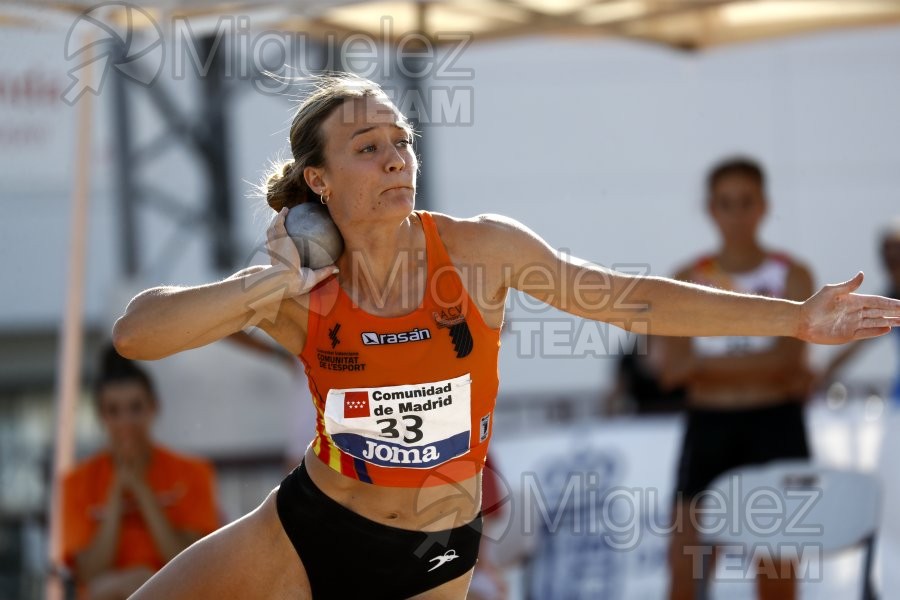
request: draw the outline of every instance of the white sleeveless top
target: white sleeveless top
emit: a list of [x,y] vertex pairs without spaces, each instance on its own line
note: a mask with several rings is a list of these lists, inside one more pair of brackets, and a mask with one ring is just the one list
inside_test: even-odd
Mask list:
[[[787,279],[792,260],[784,254],[771,253],[755,270],[738,273],[728,273],[720,269],[714,257],[708,256],[699,259],[692,270],[694,282],[700,284],[736,292],[779,298],[783,298],[786,292]],[[766,351],[775,345],[777,338],[757,336],[719,336],[715,337],[692,337],[692,347],[696,355],[710,357],[715,356],[748,354]]]

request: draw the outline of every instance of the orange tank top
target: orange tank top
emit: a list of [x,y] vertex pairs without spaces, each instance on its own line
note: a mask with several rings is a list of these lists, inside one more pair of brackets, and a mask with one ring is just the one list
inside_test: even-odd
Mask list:
[[356,306],[333,277],[311,291],[307,340],[301,353],[317,414],[316,435],[311,445],[319,459],[345,476],[378,485],[400,487],[426,487],[461,481],[476,475],[482,469],[492,431],[492,417],[498,386],[499,330],[489,327],[472,301],[439,236],[430,213],[415,211],[423,227],[426,243],[427,287],[419,307],[400,317],[377,317]]

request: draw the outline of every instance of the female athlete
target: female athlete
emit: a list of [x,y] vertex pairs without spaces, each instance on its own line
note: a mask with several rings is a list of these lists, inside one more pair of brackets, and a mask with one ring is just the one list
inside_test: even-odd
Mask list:
[[[157,359],[218,340],[254,323],[305,362],[317,411],[317,432],[301,463],[253,512],[192,545],[140,588],[133,598],[292,598],[464,598],[476,560],[480,534],[480,474],[492,430],[500,331],[507,292],[511,287],[574,315],[667,336],[758,335],[795,337],[816,343],[838,343],[887,333],[900,316],[900,301],[851,294],[862,282],[862,273],[845,283],[825,287],[803,303],[725,292],[663,278],[629,276],[559,253],[522,224],[497,214],[462,218],[414,210],[418,164],[410,126],[379,86],[350,75],[324,77],[297,110],[289,133],[292,158],[268,180],[267,198],[277,215],[267,233],[271,265],[245,268],[224,281],[193,287],[162,287],[146,290],[133,299],[113,329],[116,348],[131,359]],[[344,250],[334,266],[313,270],[303,267],[283,224],[290,206],[312,201],[325,203],[345,242]]]

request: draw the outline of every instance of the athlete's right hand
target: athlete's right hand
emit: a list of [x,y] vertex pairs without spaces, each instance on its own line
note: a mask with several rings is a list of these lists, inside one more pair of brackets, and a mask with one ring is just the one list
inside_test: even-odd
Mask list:
[[286,231],[284,222],[290,209],[284,207],[275,217],[267,230],[267,250],[273,267],[287,269],[292,275],[288,295],[293,296],[305,294],[326,278],[338,272],[338,268],[333,265],[314,270],[302,265],[299,253],[294,243]]

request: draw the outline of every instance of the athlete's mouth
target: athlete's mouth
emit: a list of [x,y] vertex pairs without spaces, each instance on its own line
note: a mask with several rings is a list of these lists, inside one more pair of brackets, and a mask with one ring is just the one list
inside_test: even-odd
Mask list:
[[407,185],[396,185],[398,186],[393,186],[388,188],[383,191],[385,192],[400,189],[406,189],[410,190],[414,189],[411,186]]

